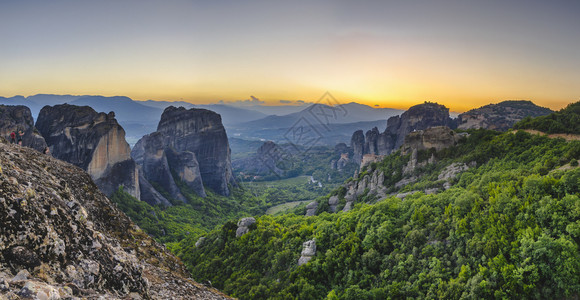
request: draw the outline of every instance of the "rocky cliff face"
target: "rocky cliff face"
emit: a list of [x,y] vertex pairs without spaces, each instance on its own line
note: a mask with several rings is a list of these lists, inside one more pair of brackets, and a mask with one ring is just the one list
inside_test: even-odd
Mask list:
[[[173,199],[185,202],[188,200],[184,197],[177,185],[176,180],[180,180],[185,183],[201,196],[205,198],[206,194],[202,182],[198,163],[194,153],[187,151],[177,152],[165,144],[163,135],[159,132],[155,132],[140,139],[133,149],[132,154],[137,164],[141,165],[141,170],[147,180],[160,185]],[[146,196],[142,196],[143,200],[151,203],[169,205],[170,203],[164,198],[158,200],[150,198]]]
[[400,148],[408,134],[414,131],[421,130],[436,126],[446,126],[454,128],[456,123],[449,117],[449,109],[442,105],[435,103],[426,102],[412,107],[400,116],[395,116],[388,119],[386,130],[381,134],[377,128],[367,131],[366,136],[360,131],[355,132],[351,140],[351,146],[354,151],[354,161],[361,165],[363,155],[367,154],[382,155],[387,155]]
[[98,113],[88,106],[77,106],[65,104],[64,105],[46,106],[40,111],[36,126],[46,141],[51,150],[53,156],[60,159],[78,166],[87,171],[104,193],[110,194],[116,190],[119,186],[123,186],[126,191],[140,200],[139,177],[136,165],[130,156],[130,148],[125,139],[125,131],[117,122],[113,112],[108,114]]
[[458,116],[458,129],[474,129],[481,128],[501,131],[505,131],[511,128],[517,122],[528,116],[535,117],[547,115],[553,112],[552,110],[542,107],[536,105],[530,101],[506,101],[495,104],[491,104],[463,113]]
[[168,107],[163,113],[158,128],[158,132],[162,133],[166,138],[167,144],[178,151],[189,151],[195,154],[199,163],[199,167],[202,179],[204,184],[218,193],[224,195],[229,195],[229,191],[228,184],[235,184],[233,177],[232,171],[229,145],[225,129],[222,123],[221,116],[215,112],[203,109],[191,109]]
[[227,298],[218,292],[204,287],[187,278],[184,266],[162,246],[158,244],[134,224],[99,191],[89,175],[77,167],[27,148],[0,143],[0,299],[79,299],[222,299]]
[[362,157],[365,153],[365,138],[364,134],[362,130],[358,130],[353,133],[351,140],[351,147],[353,151],[353,160],[358,164],[360,164],[362,160]]
[[142,138],[135,146],[131,154],[142,168],[144,176],[149,180],[157,183],[175,199],[185,201],[176,184],[173,174],[175,174],[200,196],[205,197],[204,185],[222,195],[230,195],[228,184],[235,184],[232,171],[228,139],[219,114],[205,109],[186,109],[182,107],[178,108],[172,106],[165,109],[162,115],[156,132]]
[[10,141],[10,133],[12,132],[19,133],[21,130],[24,134],[22,138],[22,145],[42,152],[47,145],[43,137],[38,132],[34,126],[34,121],[30,110],[28,107],[19,105],[19,106],[0,105],[0,135]]
[[449,109],[442,105],[435,103],[425,102],[425,103],[411,107],[399,117],[400,116],[391,117],[388,121],[385,133],[395,135],[396,137],[393,149],[398,149],[403,143],[406,135],[416,130],[422,130],[436,126],[447,126],[453,128],[455,127],[453,121],[449,116]]
[[437,126],[422,130],[415,131],[407,135],[401,148],[403,154],[411,153],[413,150],[418,151],[422,150],[435,149],[436,151],[453,146],[463,137],[467,134],[456,134],[453,130],[446,126]]
[[[387,174],[380,168],[373,167],[371,162],[380,162],[385,156],[373,154],[364,154],[361,166],[361,171],[365,171],[364,176],[359,176],[358,171],[354,176],[355,180],[349,181],[343,185],[346,189],[343,197],[345,204],[341,209],[345,212],[351,210],[354,204],[361,196],[368,195],[374,195],[377,199],[381,199],[391,196],[395,196],[403,198],[418,191],[388,194],[388,190],[397,190],[407,185],[416,182],[423,174],[417,174],[416,170],[418,169],[437,162],[433,154],[429,158],[422,161],[418,161],[418,152],[422,150],[428,150],[433,149],[437,151],[454,146],[463,138],[469,135],[466,133],[456,133],[447,126],[437,126],[422,130],[418,130],[406,135],[404,143],[400,146],[402,155],[411,154],[406,165],[403,166],[400,172],[401,178],[391,186],[386,186],[385,181],[398,173]],[[470,168],[464,164],[452,164],[442,172],[438,179],[448,181],[443,185],[446,189],[451,186],[449,182],[458,174]],[[331,212],[337,212],[342,198],[337,195],[333,195],[328,200],[328,204]],[[429,194],[438,192],[438,189],[426,189],[422,192]],[[471,166],[476,165],[471,162]],[[313,210],[312,215],[316,213]]]

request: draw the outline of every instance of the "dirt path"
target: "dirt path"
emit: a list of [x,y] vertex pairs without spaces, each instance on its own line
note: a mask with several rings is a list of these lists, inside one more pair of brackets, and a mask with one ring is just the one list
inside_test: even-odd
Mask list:
[[[522,130],[531,134],[546,136],[549,138],[562,138],[566,140],[567,141],[576,141],[580,140],[580,135],[568,134],[547,134],[543,132],[536,130],[526,129],[522,129]],[[512,133],[518,132],[516,131],[512,131]]]

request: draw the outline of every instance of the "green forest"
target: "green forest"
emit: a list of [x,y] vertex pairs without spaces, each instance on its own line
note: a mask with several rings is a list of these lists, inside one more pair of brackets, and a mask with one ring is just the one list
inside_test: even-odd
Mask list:
[[[524,298],[557,299],[578,297],[580,293],[580,196],[580,141],[568,141],[517,131],[502,133],[486,130],[468,130],[469,135],[456,146],[437,152],[430,150],[418,152],[419,162],[435,157],[436,163],[424,165],[414,171],[417,181],[397,189],[393,184],[403,178],[401,169],[411,157],[397,152],[363,169],[355,181],[377,170],[383,171],[390,196],[383,199],[370,195],[359,197],[352,211],[331,213],[328,204],[330,195],[339,195],[344,206],[344,187],[340,187],[317,199],[319,204],[316,216],[304,217],[304,207],[293,212],[276,216],[262,215],[268,201],[240,188],[232,198],[221,198],[211,194],[202,205],[186,204],[165,209],[153,207],[135,200],[120,190],[113,198],[142,228],[165,243],[183,260],[197,281],[207,283],[234,297],[242,299],[297,299],[478,298],[520,299]],[[513,128],[534,129],[551,133],[580,134],[578,118],[580,103],[576,103],[559,112],[543,117],[523,120]],[[451,163],[463,163],[470,166],[451,181],[448,190],[438,176]],[[303,243],[315,239],[317,252],[308,263],[298,266]],[[247,234],[236,239],[237,219],[248,215],[258,216]],[[417,191],[403,199],[396,197],[397,193]],[[437,194],[424,194],[424,189],[440,189]],[[196,248],[199,237],[206,237]]]
[[561,133],[578,134],[580,131],[580,102],[576,102],[568,105],[565,109],[545,116],[533,118],[527,117],[514,126],[515,129],[535,129],[549,134],[556,133]]

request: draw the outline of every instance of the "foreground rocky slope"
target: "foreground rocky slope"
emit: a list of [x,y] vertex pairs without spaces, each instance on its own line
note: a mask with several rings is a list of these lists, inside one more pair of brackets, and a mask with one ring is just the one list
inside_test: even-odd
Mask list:
[[95,299],[101,297],[108,299],[223,299],[227,297],[214,290],[210,290],[188,279],[182,264],[164,248],[144,233],[110,202],[97,188],[88,174],[79,168],[30,149],[0,141],[0,299],[17,299],[17,295],[24,299],[47,299],[72,298]]
[[184,201],[185,198],[177,186],[177,181],[181,181],[203,198],[206,194],[204,186],[208,187],[220,195],[229,195],[230,191],[228,185],[235,184],[232,172],[229,144],[226,133],[219,114],[205,109],[187,109],[170,106],[164,110],[156,132],[148,135],[139,140],[132,151],[131,155],[142,168],[145,178],[157,184],[174,199]]
[[53,156],[73,164],[87,171],[103,192],[108,195],[115,191],[120,185],[124,187],[125,191],[140,200],[139,177],[136,165],[130,156],[130,148],[125,139],[125,132],[116,120],[113,111],[108,114],[98,113],[89,106],[64,105],[46,106],[40,111],[36,126],[40,132],[45,138]]

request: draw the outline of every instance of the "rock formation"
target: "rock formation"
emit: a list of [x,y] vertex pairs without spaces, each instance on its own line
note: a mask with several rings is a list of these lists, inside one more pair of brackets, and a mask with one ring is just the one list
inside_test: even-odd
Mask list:
[[381,198],[385,197],[387,188],[384,184],[385,179],[385,175],[383,171],[379,170],[370,170],[368,174],[358,180],[354,180],[349,182],[344,185],[346,189],[346,193],[344,197],[346,201],[345,205],[342,211],[345,212],[351,210],[357,198],[367,193],[370,195],[375,195]]
[[362,130],[358,130],[353,133],[351,140],[351,147],[353,151],[353,160],[358,164],[360,164],[362,160],[363,155],[365,151],[365,139],[364,134]]
[[386,134],[396,135],[396,137],[393,149],[398,149],[403,143],[406,135],[417,130],[422,130],[436,126],[446,126],[454,128],[454,122],[449,116],[449,109],[442,105],[436,103],[426,102],[424,104],[416,105],[411,107],[399,117],[400,116],[391,117],[387,122]]
[[453,163],[448,166],[443,170],[441,172],[438,176],[438,180],[442,180],[447,181],[443,184],[445,189],[449,189],[451,186],[451,181],[456,178],[459,174],[467,170],[471,167],[475,167],[477,162],[473,161],[469,165],[462,163]]
[[335,169],[339,171],[342,171],[347,165],[350,162],[349,155],[348,153],[341,153],[341,157],[337,160],[332,160],[331,163],[331,169]]
[[[352,209],[355,201],[360,197],[364,195],[374,195],[378,200],[387,197],[387,189],[392,188],[399,189],[409,184],[416,182],[422,175],[414,173],[417,169],[437,162],[433,154],[426,160],[418,162],[418,151],[432,149],[439,150],[456,145],[461,138],[468,136],[468,133],[456,133],[446,126],[437,126],[422,130],[415,131],[407,135],[404,142],[401,146],[402,154],[411,154],[408,163],[402,167],[401,171],[403,178],[393,184],[393,186],[384,186],[386,176],[392,176],[396,173],[390,175],[385,173],[379,168],[367,167],[365,176],[359,177],[358,173],[354,175],[355,180],[350,181],[344,184],[346,191],[344,198],[346,202],[342,211],[346,212]],[[441,173],[439,180],[445,180],[449,181],[444,185],[447,189],[450,185],[449,178],[453,178],[460,172],[464,171],[467,166],[452,164]],[[364,154],[361,166],[361,171],[363,166],[370,164],[372,162],[379,161],[384,156],[372,154]],[[336,195],[329,199],[329,205],[332,212],[336,212],[337,205],[340,199]],[[416,192],[414,191],[405,193],[393,194],[402,199]],[[436,188],[424,189],[425,193],[435,193],[439,190]]]
[[336,196],[331,196],[328,201],[329,206],[332,212],[336,212],[337,211],[337,207],[339,202],[339,197],[335,195]]
[[456,134],[453,130],[446,126],[436,126],[424,130],[420,130],[409,133],[404,139],[404,143],[401,148],[403,154],[407,154],[413,151],[435,149],[436,151],[456,145],[461,138],[468,135],[465,133]]
[[395,116],[388,119],[386,130],[381,134],[377,128],[367,131],[366,137],[361,130],[354,132],[351,141],[351,146],[354,152],[353,160],[360,165],[364,154],[387,155],[396,150],[402,145],[407,135],[412,132],[425,129],[436,126],[442,126],[455,127],[455,123],[449,116],[449,109],[444,106],[435,103],[425,102],[424,104],[416,105],[410,108],[400,116]]
[[243,218],[238,221],[237,225],[238,227],[236,231],[236,237],[240,237],[249,232],[249,228],[251,225],[256,223],[256,222],[255,218],[251,217],[246,217],[248,218]]
[[285,159],[284,155],[285,151],[278,145],[271,141],[265,142],[257,149],[256,154],[246,158],[236,160],[232,162],[232,165],[235,170],[246,174],[257,175],[265,175],[274,174],[281,177],[284,173],[284,170],[280,169],[278,165],[282,159]]
[[318,206],[318,202],[314,201],[311,201],[306,207],[306,211],[305,216],[314,216],[316,213]]
[[530,101],[506,101],[498,103],[486,105],[463,113],[458,116],[458,129],[474,129],[481,128],[501,131],[505,131],[511,128],[517,122],[528,116],[533,117],[547,115],[553,112],[552,110],[542,107],[536,105]]
[[369,153],[370,154],[379,154],[378,141],[380,133],[377,127],[375,127],[371,130],[368,130],[365,135],[365,144],[364,148],[365,150],[365,154]]
[[382,161],[385,157],[385,155],[368,154],[364,154],[362,160],[360,164],[360,169],[361,169],[366,166],[372,164],[370,163],[378,162]]
[[[162,133],[156,132],[145,136],[137,142],[132,151],[132,155],[136,163],[141,167],[141,171],[147,180],[157,184],[174,199],[183,202],[187,202],[186,198],[181,192],[175,181],[172,170],[178,178],[184,182],[202,197],[206,196],[196,158],[194,153],[187,151],[178,153],[165,145]],[[143,199],[149,203],[160,201],[164,202],[165,198],[154,200],[143,194]],[[146,193],[143,189],[142,193]]]
[[[205,197],[205,186],[222,195],[229,195],[229,184],[235,185],[232,172],[228,139],[219,114],[205,109],[187,109],[170,106],[164,110],[156,132],[146,136],[137,142],[131,154],[134,159],[142,168],[144,177],[153,182],[157,183],[175,199],[185,201],[185,199],[177,187],[175,180],[181,180],[200,196]],[[179,178],[173,178],[175,173]]]
[[301,257],[299,258],[298,263],[299,266],[307,263],[315,256],[316,252],[316,244],[315,240],[310,240],[303,243],[303,248],[301,253]]
[[351,149],[344,143],[340,143],[336,145],[335,144],[334,151],[335,149],[335,153],[340,154],[345,153],[349,153]]
[[0,136],[4,137],[10,142],[10,133],[12,132],[19,133],[21,130],[24,134],[22,138],[22,145],[42,152],[47,145],[43,137],[38,132],[34,126],[33,118],[29,107],[18,105],[19,106],[0,105]]
[[90,176],[78,167],[27,148],[0,143],[0,299],[51,299],[225,299],[224,295],[192,281],[180,261],[141,230],[97,189]]
[[87,171],[103,192],[108,195],[114,192],[119,186],[123,186],[125,191],[140,200],[139,177],[136,165],[130,156],[130,148],[125,139],[125,131],[116,121],[114,113],[99,113],[87,106],[77,106],[65,104],[64,105],[46,106],[40,111],[36,126],[50,148],[53,156],[82,168]]
[[200,248],[203,244],[206,238],[207,237],[201,237],[196,241],[195,246],[196,248]]

